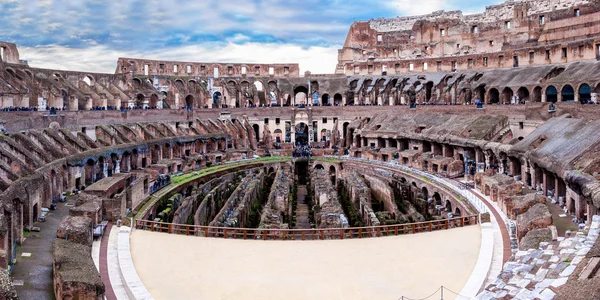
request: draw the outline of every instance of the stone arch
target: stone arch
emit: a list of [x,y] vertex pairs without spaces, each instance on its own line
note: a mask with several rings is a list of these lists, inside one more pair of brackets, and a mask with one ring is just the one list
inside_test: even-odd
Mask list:
[[341,94],[337,93],[334,96],[333,105],[337,106],[341,106],[343,103],[343,98]]
[[151,108],[157,108],[158,106],[159,99],[158,95],[154,93],[154,94],[151,95],[150,100],[150,104],[149,104]]
[[571,85],[567,84],[561,89],[561,95],[562,101],[570,102],[574,101],[575,95],[575,93],[574,89]]
[[512,103],[512,100],[514,93],[512,89],[508,87],[505,87],[502,92],[502,102],[503,104],[507,104]]
[[294,96],[295,104],[298,105],[302,104],[304,105],[308,104],[308,88],[304,86],[299,86],[295,88],[294,87],[293,93],[294,91]]
[[500,96],[499,91],[495,88],[491,88],[488,93],[488,104],[498,104],[500,101]]
[[525,87],[520,87],[517,92],[517,95],[519,99],[520,103],[530,102],[529,101],[530,95],[529,90]]
[[533,91],[533,99],[531,99],[535,102],[541,102],[542,100],[542,88],[540,86],[536,86]]
[[432,197],[434,201],[434,203],[437,207],[437,205],[441,206],[442,204],[442,198],[438,191],[434,192],[434,193]]
[[212,98],[212,103],[213,107],[218,106],[220,106],[222,103],[222,98],[223,96],[221,92],[217,91],[213,93]]
[[175,82],[175,86],[177,87],[180,92],[185,92],[185,86],[183,80],[179,79],[178,78]]
[[276,129],[273,134],[274,134],[274,138],[276,143],[280,143],[283,142],[283,133],[281,129]]
[[427,200],[429,199],[429,192],[427,188],[428,187],[423,186],[421,189],[422,192],[426,201]]
[[432,81],[428,81],[425,85],[425,99],[427,102],[431,101],[432,97],[432,93],[434,84]]
[[255,135],[256,141],[258,142],[260,141],[259,136],[260,128],[259,130],[259,126],[258,124],[254,124],[252,125]]
[[579,100],[582,104],[590,103],[591,101],[591,93],[592,91],[590,86],[586,83],[582,83],[578,88]]
[[261,105],[265,105],[266,103],[265,86],[263,82],[259,80],[255,80],[253,83],[255,91],[256,91],[255,96],[258,100],[257,102]]
[[309,141],[309,136],[308,125],[303,122],[299,122],[295,127],[295,141],[301,145],[307,145]]
[[194,108],[194,96],[192,95],[187,95],[185,99],[185,103],[186,107],[190,109]]
[[558,98],[558,90],[553,86],[551,85],[547,87],[545,93],[547,102],[557,102]]
[[330,97],[328,93],[324,93],[321,98],[321,104],[325,106],[330,105]]
[[96,162],[91,158],[86,161],[86,163],[84,167],[85,175],[84,184],[87,186],[92,185],[95,180],[96,175],[95,172]]
[[447,199],[445,202],[445,207],[446,211],[451,213],[453,211],[452,209],[452,205],[451,201]]
[[314,168],[314,170],[323,170],[325,169],[323,165],[321,164],[316,164]]
[[454,213],[454,217],[460,217],[461,215],[461,211],[459,207],[457,206],[455,209]]
[[135,106],[138,107],[143,107],[145,100],[145,96],[142,94],[138,94],[136,97],[136,102]]
[[139,78],[133,78],[132,82],[135,89],[136,88],[141,88],[142,86],[142,80]]
[[82,81],[84,81],[88,86],[92,86],[95,85],[95,81],[94,77],[90,75],[86,75],[83,79]]

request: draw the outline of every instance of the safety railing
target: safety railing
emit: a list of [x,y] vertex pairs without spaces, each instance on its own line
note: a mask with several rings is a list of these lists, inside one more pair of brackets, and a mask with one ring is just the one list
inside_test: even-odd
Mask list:
[[479,215],[467,216],[447,219],[416,223],[381,226],[323,229],[280,229],[246,228],[215,227],[179,224],[156,222],[147,220],[135,220],[135,228],[139,230],[143,230],[173,234],[217,238],[252,240],[329,240],[352,239],[370,238],[413,234],[451,229],[479,224]]

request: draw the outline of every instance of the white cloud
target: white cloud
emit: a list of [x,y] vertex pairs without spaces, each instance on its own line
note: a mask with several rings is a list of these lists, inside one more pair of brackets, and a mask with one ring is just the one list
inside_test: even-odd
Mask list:
[[172,61],[208,62],[257,63],[299,63],[302,75],[307,69],[314,73],[333,73],[337,62],[337,50],[341,45],[326,47],[315,47],[303,48],[299,46],[290,44],[274,44],[248,43],[241,45],[231,43],[225,44],[213,43],[208,44],[161,49],[155,52],[149,51],[118,51],[103,45],[94,45],[84,48],[72,48],[56,45],[52,45],[40,47],[19,47],[21,59],[28,60],[30,67],[105,73],[113,73],[116,68],[116,62],[119,57],[142,58]]

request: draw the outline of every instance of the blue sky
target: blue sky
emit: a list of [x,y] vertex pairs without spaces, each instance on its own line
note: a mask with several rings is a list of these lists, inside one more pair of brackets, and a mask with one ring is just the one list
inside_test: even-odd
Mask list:
[[415,0],[329,0],[325,1],[311,0],[195,0],[118,0],[108,1],[86,0],[0,0],[0,40],[16,43],[19,47],[22,59],[28,60],[31,66],[37,67],[114,73],[117,57],[132,57],[156,59],[213,62],[300,62],[302,71],[309,70],[315,73],[333,73],[337,59],[337,49],[341,48],[350,25],[357,20],[404,15],[424,14],[437,10],[462,10],[466,13],[482,12],[486,6],[500,1]]

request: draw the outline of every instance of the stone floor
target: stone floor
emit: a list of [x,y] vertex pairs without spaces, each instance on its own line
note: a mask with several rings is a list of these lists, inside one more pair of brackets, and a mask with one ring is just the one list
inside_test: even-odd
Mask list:
[[565,284],[567,280],[594,244],[600,233],[600,216],[594,216],[592,224],[587,231],[573,232],[571,236],[566,238],[560,237],[557,241],[550,243],[542,243],[538,249],[517,252],[511,260],[504,265],[503,271],[497,280],[486,288],[476,299],[486,300],[491,299],[539,299],[546,300],[553,299],[556,294],[555,289]]
[[16,289],[20,299],[34,299],[38,300],[55,299],[53,287],[53,253],[52,255],[53,242],[56,237],[57,228],[60,221],[64,216],[68,215],[69,207],[64,203],[59,203],[56,210],[52,211],[48,214],[46,222],[41,222],[34,224],[42,229],[40,232],[28,232],[25,241],[17,249],[17,262],[12,273],[13,283]]

